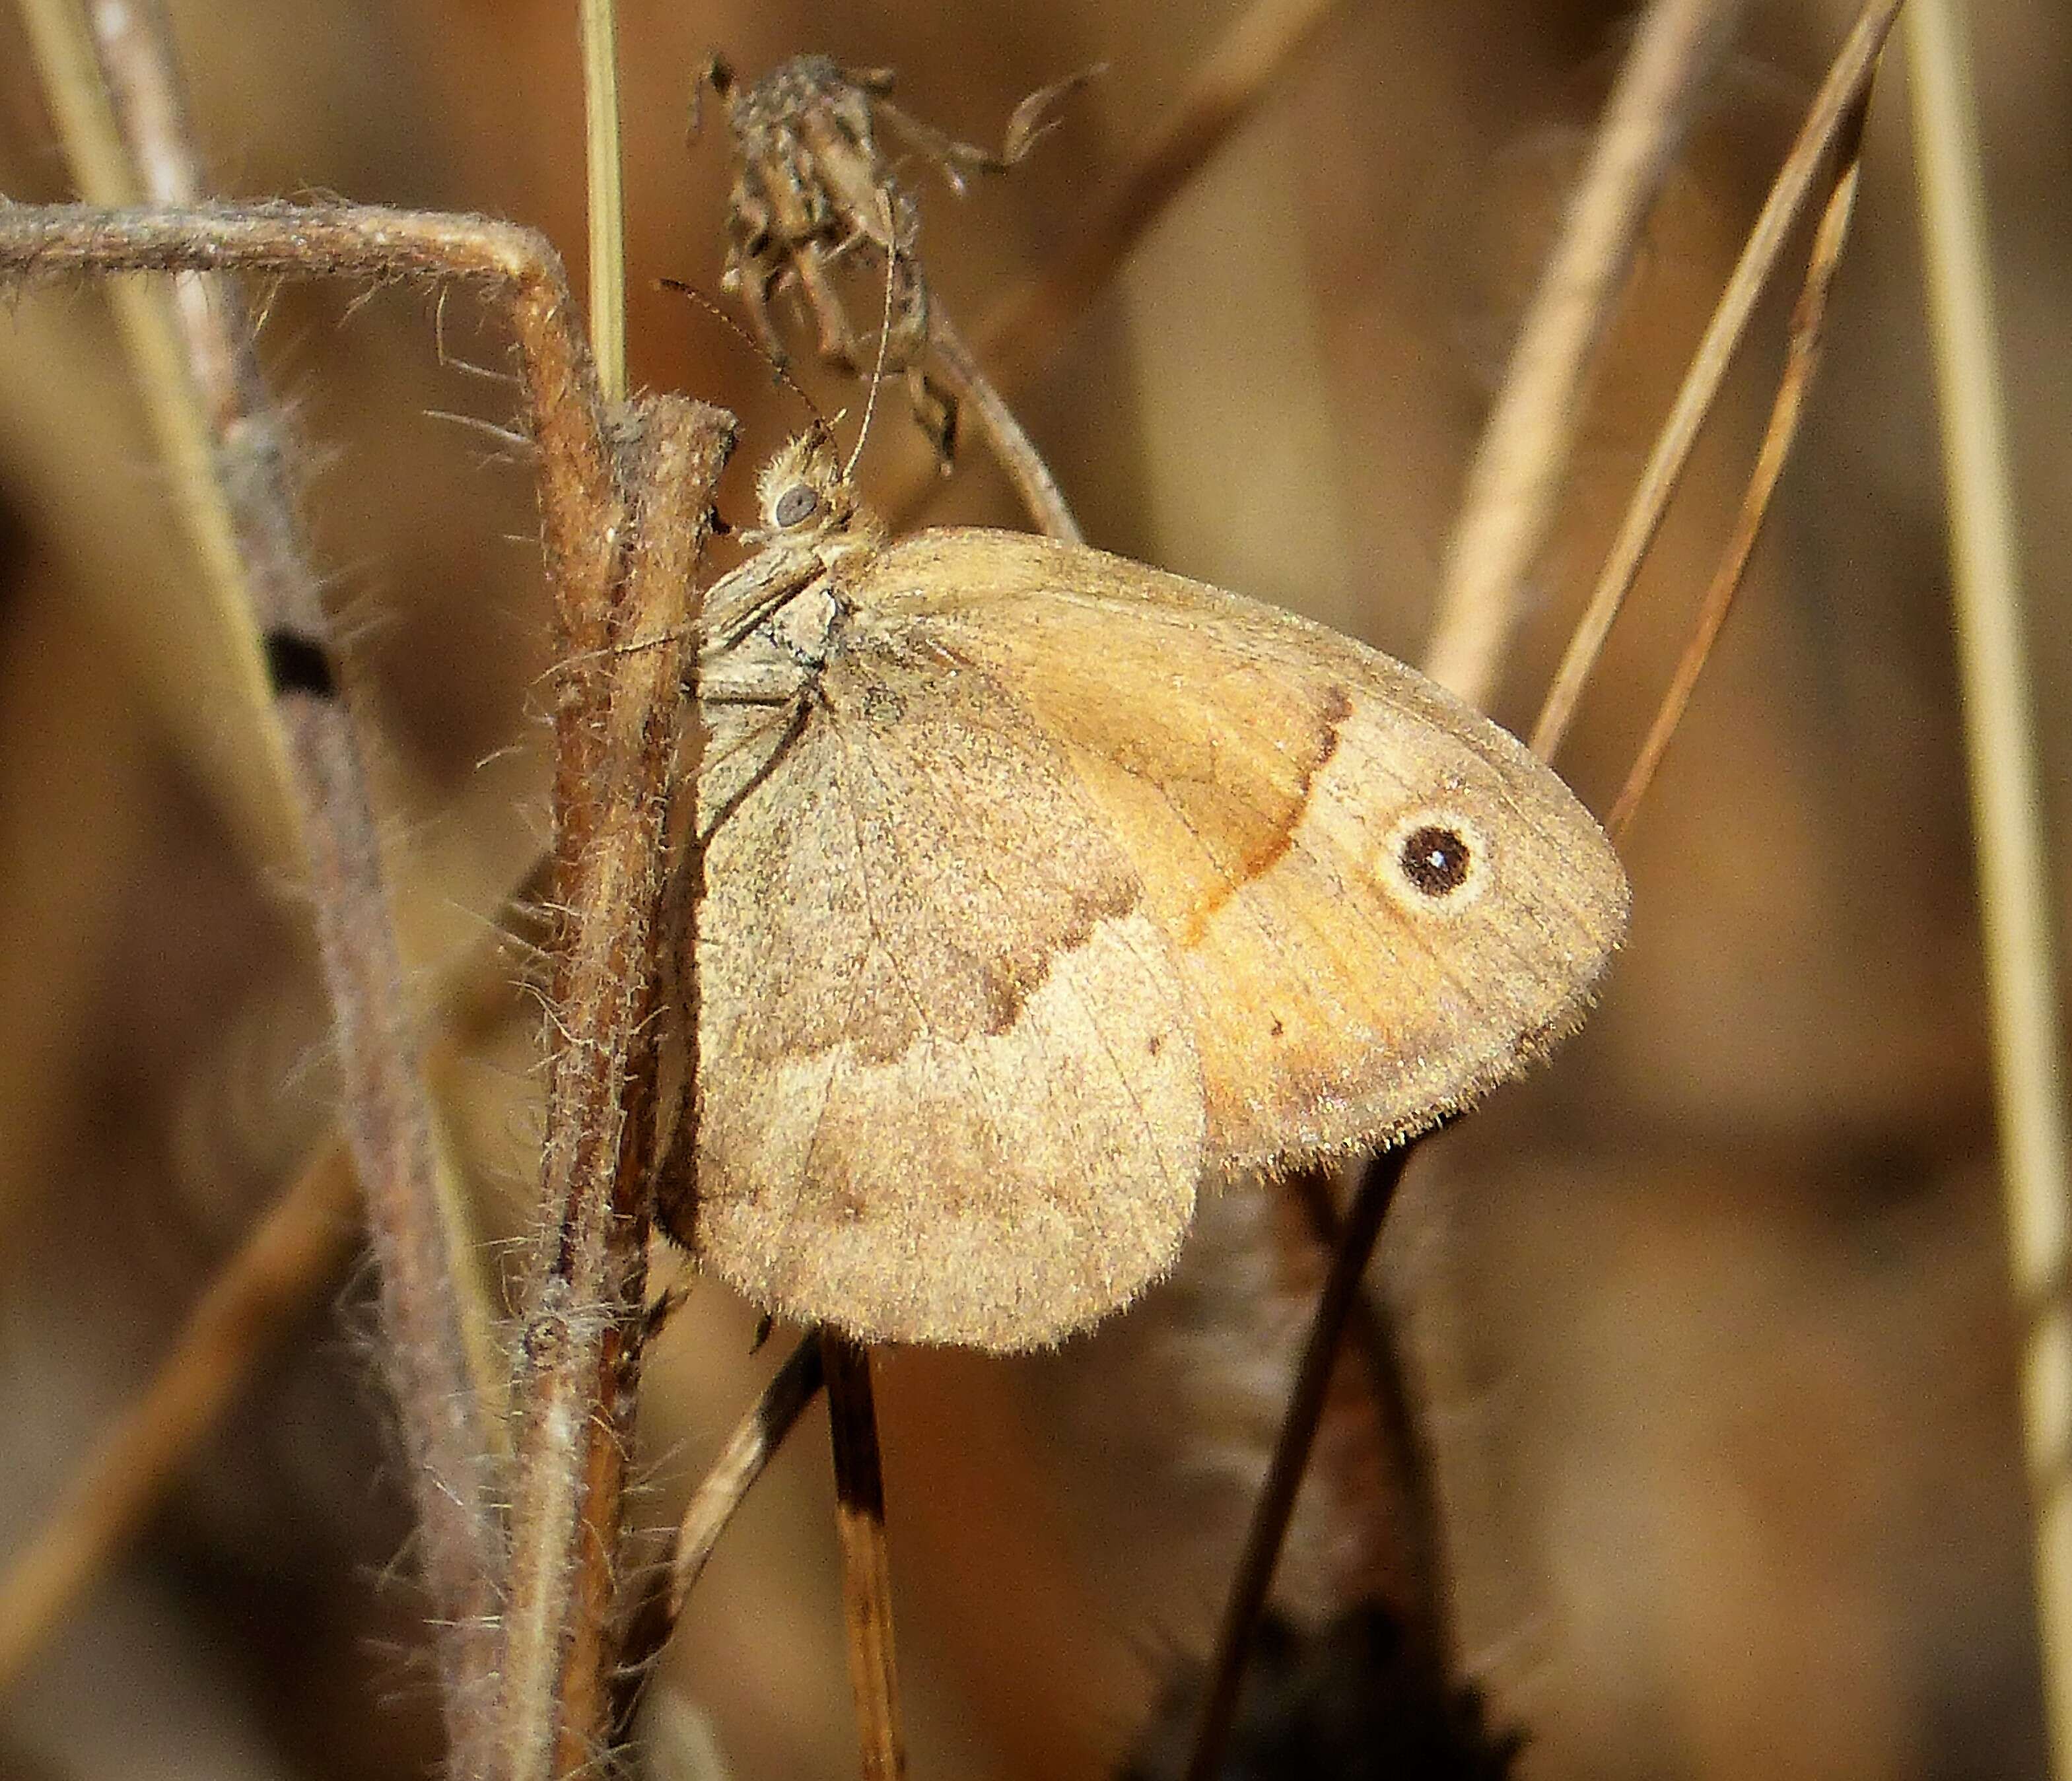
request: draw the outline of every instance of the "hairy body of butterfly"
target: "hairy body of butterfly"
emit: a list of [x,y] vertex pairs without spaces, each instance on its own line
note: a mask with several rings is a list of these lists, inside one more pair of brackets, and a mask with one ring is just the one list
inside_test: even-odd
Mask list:
[[812,433],[764,473],[763,552],[714,589],[705,614],[700,695],[708,729],[694,857],[699,1008],[694,1191],[663,1205],[664,1226],[762,1307],[870,1338],[1022,1348],[1054,1340],[1126,1302],[1171,1266],[1203,1180],[1382,1146],[1424,1129],[1519,1069],[1576,1024],[1625,926],[1627,887],[1610,843],[1558,778],[1511,737],[1400,663],[1286,613],[1090,549],[1013,533],[937,529],[890,546],[862,515],[825,435]]

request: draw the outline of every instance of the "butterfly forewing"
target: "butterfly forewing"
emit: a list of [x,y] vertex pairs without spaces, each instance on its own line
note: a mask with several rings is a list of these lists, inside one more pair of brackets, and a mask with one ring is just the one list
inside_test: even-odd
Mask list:
[[923,534],[878,556],[855,591],[861,623],[915,626],[1000,684],[1071,761],[1102,826],[1135,865],[1186,983],[1204,1068],[1211,1159],[1223,1165],[1281,1164],[1420,1131],[1507,1075],[1575,1024],[1625,927],[1626,880],[1609,843],[1564,784],[1510,736],[1399,663],[1291,614],[1103,553],[1018,535],[946,531]]

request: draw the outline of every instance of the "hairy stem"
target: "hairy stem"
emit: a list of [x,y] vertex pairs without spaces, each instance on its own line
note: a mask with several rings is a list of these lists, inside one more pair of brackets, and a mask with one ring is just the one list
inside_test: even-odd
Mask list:
[[551,1004],[548,1145],[543,1171],[541,1249],[528,1287],[524,1347],[513,1400],[521,1415],[504,1650],[501,1774],[515,1781],[539,1781],[584,1770],[605,1754],[621,1624],[615,1602],[621,1511],[642,1336],[652,1163],[656,920],[664,896],[670,790],[679,778],[694,785],[697,759],[679,760],[684,675],[695,667],[693,577],[706,534],[713,486],[734,441],[732,417],[693,403],[657,398],[631,411],[623,432],[633,514],[623,600],[610,614],[604,650],[575,678],[592,705],[573,709],[578,746],[610,798],[598,800],[594,822],[557,823],[557,868],[565,926]]
[[[228,553],[204,549],[224,584],[220,601],[245,652],[264,672],[287,766],[310,876],[314,925],[331,1007],[347,1139],[362,1185],[378,1267],[384,1364],[399,1411],[420,1530],[420,1566],[432,1603],[452,1760],[459,1773],[476,1773],[483,1759],[502,1553],[489,1437],[469,1335],[490,1325],[467,1233],[454,1227],[461,1196],[442,1172],[356,732],[337,673],[312,552],[299,521],[287,429],[260,372],[242,293],[221,280],[191,273],[175,280],[170,318],[155,300],[128,334],[161,348],[139,357],[155,374],[154,411],[181,414],[207,454],[191,470],[189,511],[208,512],[204,545],[227,538]],[[167,21],[156,0],[101,1],[87,15],[113,115],[77,99],[65,108],[70,139],[100,128],[120,136],[85,162],[132,162],[131,188],[163,205],[193,204],[202,184]]]
[[1001,395],[988,380],[967,344],[952,326],[938,300],[931,303],[929,318],[930,342],[945,383],[965,410],[976,417],[996,459],[1014,486],[1033,523],[1046,535],[1067,543],[1083,543],[1083,536],[1052,473]]

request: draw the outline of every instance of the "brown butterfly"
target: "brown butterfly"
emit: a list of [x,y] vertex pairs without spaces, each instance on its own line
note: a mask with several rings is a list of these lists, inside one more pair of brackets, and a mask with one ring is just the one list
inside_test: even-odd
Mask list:
[[1520,1069],[1576,1025],[1625,927],[1628,888],[1610,843],[1558,778],[1508,735],[1402,663],[1281,610],[1089,548],[1004,531],[940,528],[890,545],[857,502],[830,437],[816,426],[765,469],[758,554],[713,589],[703,618],[700,699],[707,731],[693,850],[700,1056],[691,1132],[696,1187],[664,1192],[664,1228],[767,1311],[875,1339],[1020,1349],[1052,1342],[1127,1302],[1172,1265],[1203,1182],[1373,1149],[1422,1130]]

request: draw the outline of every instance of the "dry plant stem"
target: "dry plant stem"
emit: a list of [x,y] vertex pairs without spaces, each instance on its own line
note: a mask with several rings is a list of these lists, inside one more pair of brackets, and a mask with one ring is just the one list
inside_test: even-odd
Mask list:
[[1818,228],[1807,273],[1792,317],[1786,366],[1733,532],[1698,610],[1696,622],[1653,723],[1605,821],[1614,840],[1622,839],[1670,743],[1729,611],[1770,508],[1772,496],[1795,440],[1818,359],[1827,304],[1846,236],[1860,180],[1861,109]]
[[1238,1701],[1246,1654],[1265,1601],[1311,1450],[1342,1334],[1360,1295],[1364,1274],[1404,1169],[1418,1146],[1415,1140],[1378,1156],[1367,1166],[1347,1213],[1298,1366],[1281,1429],[1231,1584],[1185,1776],[1186,1781],[1209,1781],[1216,1773]]
[[824,1382],[820,1335],[816,1328],[804,1336],[734,1431],[692,1496],[674,1537],[662,1586],[648,1586],[631,1613],[619,1671],[620,1724],[629,1726],[654,1661],[668,1644],[692,1590],[734,1516]]
[[1881,49],[1901,0],[1871,0],[1839,52],[1746,243],[1655,445],[1585,610],[1572,635],[1531,737],[1533,751],[1551,761],[1567,733],[1585,685],[1686,466],[1704,419],[1794,224],[1811,197],[1823,158],[1864,105]]
[[[625,540],[625,512],[604,440],[591,363],[573,323],[562,269],[549,244],[534,232],[478,220],[370,207],[265,205],[114,213],[79,206],[0,213],[0,272],[23,276],[119,271],[253,271],[283,276],[455,278],[481,281],[511,312],[538,458],[545,560],[569,670],[562,678],[557,707],[557,848],[563,862],[589,856],[600,780],[595,767],[609,731],[589,720],[598,708]],[[546,1689],[547,1740],[516,1748],[501,1741],[490,1760],[500,1769],[520,1758],[553,1763],[557,1672],[528,1680]],[[513,1676],[504,1672],[506,1701],[512,1699]],[[567,1426],[588,1426],[586,1413]]]
[[617,556],[613,539],[594,536],[590,522],[610,509],[615,492],[600,425],[594,372],[575,326],[564,271],[551,244],[536,231],[483,218],[356,204],[304,205],[269,201],[146,210],[112,210],[83,205],[0,208],[0,269],[18,279],[124,272],[250,272],[282,277],[335,277],[374,282],[409,278],[481,283],[510,314],[520,354],[527,417],[541,462],[542,515],[551,589],[570,630],[602,629]]
[[158,1504],[166,1485],[202,1431],[212,1426],[242,1386],[253,1359],[269,1348],[282,1326],[304,1308],[320,1282],[335,1276],[357,1237],[357,1183],[346,1150],[335,1145],[299,1177],[206,1291],[146,1395],[102,1434],[90,1459],[75,1475],[32,1541],[0,1578],[0,1693],[11,1686],[113,1553]]
[[672,1557],[668,1620],[673,1624],[725,1529],[779,1446],[820,1389],[824,1374],[822,1341],[817,1331],[804,1337],[738,1426],[690,1500],[681,1521]]
[[479,283],[510,316],[519,350],[527,419],[536,453],[545,568],[570,670],[560,679],[557,708],[557,809],[579,837],[591,816],[590,733],[578,722],[607,638],[625,515],[603,437],[595,373],[577,327],[563,269],[550,244],[535,231],[484,219],[365,206],[306,206],[269,203],[146,211],[110,211],[79,205],[0,211],[0,275],[29,277],[128,271],[214,271],[380,281],[412,277]]
[[[1438,1654],[1453,1652],[1453,1619],[1445,1562],[1445,1545],[1436,1466],[1424,1432],[1397,1333],[1397,1321],[1386,1295],[1363,1282],[1348,1312],[1352,1336],[1364,1361],[1378,1419],[1384,1470],[1398,1497],[1389,1525],[1400,1531],[1404,1576],[1410,1599],[1391,1603],[1401,1619]],[[1329,1173],[1307,1168],[1297,1172],[1289,1180],[1320,1248],[1335,1256],[1343,1241],[1342,1218]]]
[[[400,1410],[420,1531],[420,1566],[441,1632],[436,1639],[452,1746],[465,1759],[487,1734],[479,1719],[491,1663],[500,1548],[489,1437],[471,1359],[467,1306],[480,1296],[467,1234],[452,1228],[461,1196],[440,1175],[433,1121],[388,905],[373,813],[350,712],[337,683],[317,575],[296,514],[285,423],[264,384],[240,293],[220,281],[189,277],[175,281],[174,315],[194,400],[204,409],[222,504],[235,547],[250,649],[264,651],[295,790],[320,958],[330,997],[346,1130],[365,1197],[379,1274],[384,1366]],[[118,119],[151,200],[178,205],[195,199],[200,183],[166,19],[151,0],[101,1],[91,9],[91,26]]]
[[[298,516],[287,423],[264,382],[241,292],[224,281],[187,276],[174,281],[175,311],[193,384],[214,433],[220,485],[240,552],[255,641],[273,665],[275,709],[299,789],[319,946],[332,1002],[349,1139],[369,1200],[383,1200],[372,1221],[385,1282],[392,1265],[420,1303],[387,1305],[391,1340],[423,1353],[402,1363],[414,1376],[398,1381],[398,1403],[437,1411],[448,1426],[430,1442],[426,1486],[467,1516],[470,1544],[452,1557],[472,1574],[469,1601],[442,1601],[445,1613],[487,1619],[498,1541],[489,1507],[492,1490],[478,1471],[491,1446],[465,1328],[492,1323],[474,1265],[472,1233],[453,1225],[461,1195],[442,1169],[382,869],[375,818],[349,708],[333,683],[331,631],[310,548]],[[91,18],[109,87],[152,202],[190,204],[200,195],[200,180],[167,21],[158,0],[92,0]]]
[[671,787],[696,782],[696,747],[680,750],[685,675],[695,667],[695,578],[717,476],[733,443],[731,417],[676,399],[655,399],[626,412],[624,453],[633,503],[626,585],[600,661],[578,664],[581,682],[601,696],[582,717],[584,757],[611,795],[598,801],[593,824],[557,824],[565,932],[554,976],[540,1257],[528,1291],[523,1354],[512,1400],[521,1416],[503,1658],[499,1774],[524,1781],[583,1771],[605,1754],[621,1624],[615,1599],[623,1493],[644,1319],[654,1080],[655,921],[664,891]]
[[1645,215],[1687,132],[1700,92],[1731,41],[1746,0],[1654,0],[1625,61],[1557,243],[1525,318],[1470,472],[1443,572],[1434,627],[1424,663],[1428,673],[1474,704],[1486,708],[1526,600],[1528,578],[1552,522],[1580,421],[1586,375],[1637,251]]
[[885,1505],[869,1353],[865,1347],[830,1329],[820,1332],[829,1410],[850,1675],[857,1714],[863,1781],[898,1781],[906,1771],[899,1718],[893,1631],[890,1573],[885,1526]]
[[[978,327],[970,355],[989,367],[994,390],[1008,399],[1027,385],[1159,214],[1255,111],[1288,65],[1330,19],[1344,0],[1254,0],[1198,67],[1171,113],[1134,149],[1129,162],[1090,207],[1091,220],[1075,245],[993,310]],[[942,485],[931,465],[926,474],[888,494],[880,507],[898,526],[911,521]]]
[[1083,535],[1050,470],[1003,398],[986,378],[970,351],[935,298],[929,309],[929,336],[938,371],[964,412],[975,416],[998,463],[1013,484],[1034,523],[1048,536],[1071,544],[1083,544]]
[[2018,1313],[2025,1320],[2021,1362],[2025,1448],[2034,1507],[2035,1583],[2047,1730],[2055,1776],[2072,1775],[2072,1310],[2066,1301],[2072,1237],[2067,1228],[2068,1143],[2044,810],[2022,636],[2016,522],[1980,170],[1975,92],[1961,26],[1947,0],[1914,0],[1910,10],[1909,65],[1924,246],[1948,486],[1955,613],[1969,759],[2011,1268]]
[[[240,769],[235,759],[214,764],[228,782],[219,789],[240,840],[264,871],[288,872],[301,864],[295,791],[282,736],[270,712],[272,687],[251,624],[239,551],[218,477],[208,421],[194,394],[162,289],[119,283],[109,289],[109,301],[136,378],[154,444],[180,497],[180,517],[199,560],[205,632],[197,646],[221,659],[236,699],[235,724],[257,767]],[[20,0],[19,10],[74,180],[88,201],[106,206],[135,204],[145,197],[133,158],[117,125],[80,0]]]

